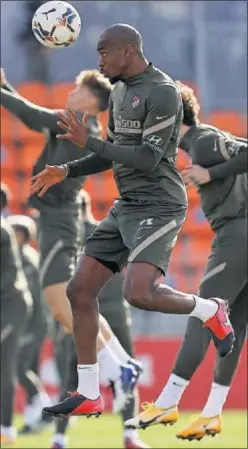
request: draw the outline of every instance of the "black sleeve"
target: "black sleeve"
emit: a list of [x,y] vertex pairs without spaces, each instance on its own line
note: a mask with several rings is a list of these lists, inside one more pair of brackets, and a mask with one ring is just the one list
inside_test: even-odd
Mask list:
[[[92,137],[89,137],[86,144],[87,149],[102,157],[142,171],[152,172],[157,166],[164,155],[173,132],[179,108],[179,97],[177,91],[173,85],[160,84],[154,87],[151,92],[147,105],[147,115],[144,125],[142,143],[141,145],[127,146],[116,145],[108,141],[104,142]],[[110,109],[110,124],[113,123],[112,111]],[[109,130],[113,133],[113,128]]]
[[197,140],[195,146],[194,151],[192,151],[192,163],[207,168],[220,164],[232,158],[237,156],[242,151],[242,148],[248,147],[242,142],[237,141],[234,137],[224,132],[220,134],[214,131],[210,131],[205,135],[200,136]]
[[247,172],[247,143],[242,139],[237,139],[230,135],[225,133],[220,135],[213,131],[206,136],[198,139],[196,149],[191,163],[196,164],[208,169],[210,174],[211,180],[219,179]]
[[58,118],[56,113],[57,111],[38,106],[22,97],[22,96],[15,92],[15,93],[10,92],[3,88],[1,88],[1,105],[17,117],[28,127],[33,130],[43,132],[45,128],[50,130],[55,133],[60,132],[60,129],[57,125]]
[[96,154],[90,154],[90,155],[78,160],[73,161],[66,164],[68,171],[67,178],[75,178],[88,175],[95,174],[108,170],[112,168],[112,162]]
[[241,146],[238,154],[224,162],[215,166],[208,168],[210,177],[211,181],[212,180],[225,178],[230,176],[234,176],[240,174],[248,173],[247,147],[247,145]]

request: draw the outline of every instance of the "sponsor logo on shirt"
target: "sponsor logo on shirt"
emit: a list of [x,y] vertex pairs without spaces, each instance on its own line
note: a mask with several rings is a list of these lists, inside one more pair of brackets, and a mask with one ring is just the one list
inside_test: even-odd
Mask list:
[[122,118],[122,116],[117,116],[119,117],[115,118],[115,133],[123,133],[127,134],[131,133],[136,134],[142,134],[143,131],[141,126],[141,122],[138,120],[130,120]]
[[156,145],[162,145],[163,143],[163,139],[160,137],[156,135],[151,135],[147,137],[148,142],[153,144]]

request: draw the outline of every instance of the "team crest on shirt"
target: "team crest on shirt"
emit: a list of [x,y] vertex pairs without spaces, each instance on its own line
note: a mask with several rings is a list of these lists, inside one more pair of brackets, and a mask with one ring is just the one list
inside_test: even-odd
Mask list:
[[138,96],[134,96],[132,100],[132,108],[135,108],[139,105],[140,101],[140,97]]

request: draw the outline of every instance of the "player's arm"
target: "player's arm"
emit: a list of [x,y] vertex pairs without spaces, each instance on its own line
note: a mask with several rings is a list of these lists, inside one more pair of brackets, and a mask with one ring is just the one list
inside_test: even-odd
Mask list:
[[6,89],[1,87],[1,105],[7,109],[11,113],[20,119],[26,126],[35,131],[43,132],[45,128],[46,129],[50,129],[52,132],[57,133],[59,129],[57,125],[57,118],[56,111],[39,106],[27,100],[23,97],[17,93],[13,93]]
[[96,154],[90,154],[90,155],[78,160],[72,161],[65,164],[64,165],[66,169],[66,178],[76,178],[81,176],[85,176],[99,173],[108,170],[112,168],[112,161],[106,159]]
[[[101,141],[93,137],[89,136],[86,144],[86,148],[98,155],[102,157],[142,171],[152,172],[157,166],[165,153],[174,128],[179,105],[179,101],[178,94],[174,86],[162,84],[154,87],[151,92],[150,96],[147,103],[147,116],[144,124],[142,144],[133,146],[117,145],[109,141]],[[110,110],[110,121],[114,119]]]
[[209,168],[208,171],[209,171],[210,179],[212,180],[225,178],[230,176],[234,176],[239,174],[243,174],[248,172],[247,148],[247,142],[236,146],[236,144],[233,145],[233,150],[227,154],[229,155],[225,162]]
[[192,161],[192,163],[208,169],[211,180],[226,178],[226,177],[240,174],[247,173],[247,140],[239,139],[235,139],[218,135],[214,131],[209,140],[202,146],[199,138],[198,145],[199,147],[196,152]]

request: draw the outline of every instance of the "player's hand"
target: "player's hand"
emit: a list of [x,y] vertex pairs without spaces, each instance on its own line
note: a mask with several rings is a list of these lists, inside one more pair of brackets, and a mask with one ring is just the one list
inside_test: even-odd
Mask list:
[[194,184],[194,185],[198,185],[205,184],[211,181],[208,169],[206,169],[198,165],[193,165],[188,167],[182,171],[182,176],[187,187],[188,187]]
[[1,70],[1,87],[5,85],[7,81],[5,73],[2,67]]
[[84,147],[86,143],[88,136],[87,120],[88,114],[84,113],[82,120],[82,123],[80,123],[75,114],[70,108],[68,111],[69,117],[59,111],[58,115],[61,121],[57,121],[57,125],[65,131],[65,134],[58,134],[56,137],[59,139],[64,139],[72,141],[75,144],[80,147]]
[[46,168],[41,172],[31,178],[31,182],[32,182],[30,190],[31,195],[32,195],[38,192],[39,192],[37,196],[42,197],[49,188],[54,185],[60,182],[65,178],[66,172],[65,168],[62,166],[52,166],[46,165]]

